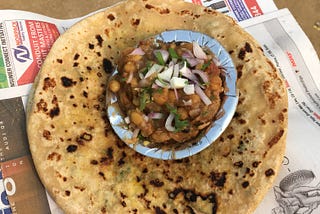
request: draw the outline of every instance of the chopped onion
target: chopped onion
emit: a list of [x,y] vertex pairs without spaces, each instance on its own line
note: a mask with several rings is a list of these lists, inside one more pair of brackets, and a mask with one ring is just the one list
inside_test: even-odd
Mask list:
[[154,50],[154,54],[157,55],[155,54],[159,52],[161,54],[162,58],[164,61],[165,63],[169,58],[169,52],[168,51],[163,49],[158,49],[160,50]]
[[133,78],[133,72],[130,72],[129,75],[128,80],[127,78],[126,83],[131,83],[131,82]]
[[171,112],[166,120],[165,125],[165,127],[168,131],[173,132],[175,131],[175,127],[173,125],[173,121],[175,117],[176,116],[172,113]]
[[170,66],[170,67],[166,69],[160,73],[158,73],[158,78],[159,78],[166,81],[170,81],[171,78],[173,73],[173,66]]
[[206,105],[208,106],[209,105],[212,103],[211,101],[207,96],[203,90],[197,85],[195,85],[195,92],[198,94],[200,98],[205,104]]
[[188,79],[184,78],[176,77],[172,77],[170,81],[170,86],[173,88],[177,89],[182,88],[188,83]]
[[173,88],[176,99],[177,100],[179,100],[179,97],[178,92],[176,88]]
[[168,65],[168,67],[174,66],[175,64],[176,63],[172,60],[171,60]]
[[130,124],[130,120],[129,116],[128,116],[124,118],[124,120],[126,124]]
[[144,76],[142,72],[139,72],[138,74],[140,79],[144,79]]
[[155,83],[154,82],[151,86],[152,89],[158,89],[160,87]]
[[150,81],[146,79],[143,79],[139,81],[139,87],[143,87],[141,88],[145,87],[148,87],[150,85]]
[[185,107],[186,106],[191,106],[192,104],[192,100],[191,99],[186,101],[184,100],[182,100]]
[[143,114],[143,118],[147,123],[149,121],[149,117],[147,115]]
[[196,59],[190,50],[185,50],[185,52],[183,52],[182,57],[183,58],[187,61],[190,66],[193,67],[199,64],[200,62],[201,64],[203,60],[201,60],[197,58]]
[[194,84],[188,84],[184,86],[183,91],[188,95],[194,94],[195,91]]
[[191,80],[196,81],[197,79],[197,78],[191,71],[187,66],[185,61],[184,64],[182,68],[180,70],[180,74],[185,77]]
[[203,72],[205,71],[199,70],[192,70],[192,73],[197,74],[199,75],[204,83],[208,83],[209,81],[209,79],[207,73]]
[[181,56],[181,57],[186,59],[187,58],[195,58],[192,52],[188,49],[184,49],[184,51]]
[[140,130],[141,129],[137,128],[135,129],[134,129],[132,137],[133,139],[138,137]]
[[186,62],[183,67],[180,70],[180,74],[185,77],[197,84],[200,85],[201,85],[198,80],[197,76],[191,72],[191,70],[186,66]]
[[173,69],[173,73],[172,77],[178,77],[179,75],[180,69],[179,68],[179,64],[175,64]]
[[192,42],[193,46],[193,53],[196,58],[205,60],[206,58],[207,60],[207,56],[206,54],[197,42],[194,41]]
[[199,64],[204,62],[203,61],[202,59],[194,58],[186,58],[187,61],[190,66],[190,67],[194,67]]
[[170,84],[166,82],[159,79],[156,79],[155,82],[155,84],[163,88],[169,88],[170,86]]
[[152,119],[161,119],[164,115],[162,113],[156,112],[152,112],[148,114],[148,117]]
[[146,53],[140,48],[142,47],[137,47],[139,48],[135,48],[129,55],[143,55]]
[[149,70],[144,77],[144,78],[148,78],[149,77],[155,73],[157,73],[161,71],[161,70],[165,67],[158,64],[154,64]]

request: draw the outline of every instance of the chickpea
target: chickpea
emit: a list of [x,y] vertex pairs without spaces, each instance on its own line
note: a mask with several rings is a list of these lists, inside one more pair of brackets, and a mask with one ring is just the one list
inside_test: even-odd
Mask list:
[[142,59],[142,55],[131,55],[130,58],[131,61],[136,62],[141,60]]
[[109,84],[109,87],[110,91],[114,92],[115,93],[119,91],[120,87],[120,83],[116,80],[111,80]]
[[177,109],[179,116],[180,114],[180,119],[182,120],[186,120],[188,117],[188,113],[186,109],[185,108],[181,108],[181,107]]
[[220,77],[219,76],[215,76],[211,78],[210,81],[210,89],[214,91],[218,91],[221,90],[222,81]]
[[192,94],[191,96],[192,104],[192,108],[196,108],[199,107],[199,106],[201,102],[201,101],[200,97],[196,94]]
[[172,43],[170,44],[170,48],[171,48],[175,49],[176,47],[176,43]]
[[157,130],[153,132],[151,136],[151,139],[156,142],[165,142],[171,139],[170,138],[170,137],[168,133],[162,130]]
[[130,61],[128,61],[124,66],[124,72],[131,73],[132,72],[136,72],[136,70],[137,70],[135,65],[134,62]]
[[168,88],[164,88],[160,91],[157,91],[153,92],[152,97],[153,95],[153,100],[159,105],[163,105],[167,102],[168,98]]
[[138,87],[138,82],[137,78],[133,77],[130,83],[132,88],[134,88]]
[[144,119],[142,115],[137,111],[132,111],[130,115],[130,118],[131,122],[138,126],[139,126],[144,123]]
[[168,103],[173,104],[174,105],[177,99],[175,94],[174,90],[170,90],[168,94]]

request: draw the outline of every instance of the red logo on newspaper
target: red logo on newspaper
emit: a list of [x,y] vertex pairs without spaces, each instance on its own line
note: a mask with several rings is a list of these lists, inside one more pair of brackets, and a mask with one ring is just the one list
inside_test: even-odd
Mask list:
[[[25,23],[27,28],[29,40],[30,41],[31,53],[33,61],[23,74],[18,80],[18,85],[29,84],[27,83],[32,83],[41,66],[51,47],[54,42],[60,34],[56,26],[50,23],[32,20],[26,20]],[[29,58],[26,53],[26,49],[24,51],[20,45],[20,48],[16,50],[18,54],[19,59],[21,59],[17,61],[23,62],[23,59]]]
[[193,0],[191,1],[195,4],[202,5],[202,1],[200,0]]
[[260,7],[256,1],[257,0],[245,0],[245,2],[250,12],[253,17],[262,15],[263,13]]

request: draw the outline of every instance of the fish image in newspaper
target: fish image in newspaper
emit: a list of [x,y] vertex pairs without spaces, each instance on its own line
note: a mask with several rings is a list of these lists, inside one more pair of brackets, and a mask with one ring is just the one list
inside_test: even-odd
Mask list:
[[315,210],[319,211],[318,207],[320,204],[320,183],[314,186],[308,185],[315,180],[315,176],[313,172],[309,170],[298,170],[290,174],[283,178],[279,184],[279,186],[275,186],[274,189],[275,198],[279,206],[272,210],[272,214],[310,214],[319,213]]

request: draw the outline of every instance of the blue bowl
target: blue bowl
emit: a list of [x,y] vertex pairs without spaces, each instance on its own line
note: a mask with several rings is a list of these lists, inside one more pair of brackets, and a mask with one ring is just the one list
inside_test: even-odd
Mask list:
[[[189,143],[187,142],[182,143],[178,146],[174,144],[162,146],[158,144],[155,148],[152,143],[148,144],[144,142],[140,141],[133,143],[128,142],[128,139],[132,139],[133,132],[124,121],[125,116],[121,111],[116,96],[108,90],[106,96],[107,113],[111,125],[118,136],[122,140],[130,147],[140,154],[154,158],[165,160],[179,159],[188,157],[198,153],[209,146],[222,134],[229,124],[235,112],[238,101],[238,95],[236,85],[237,77],[237,73],[232,60],[228,53],[218,41],[202,33],[186,30],[169,30],[171,31],[166,31],[152,37],[155,41],[172,42],[191,42],[196,41],[201,46],[205,46],[211,50],[215,55],[223,69],[225,91],[222,97],[222,101],[221,106],[210,126],[206,130],[205,132],[199,135],[196,142],[193,141]],[[116,69],[110,78],[118,73]]]

